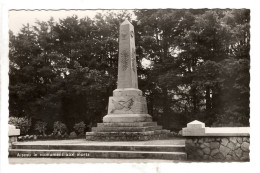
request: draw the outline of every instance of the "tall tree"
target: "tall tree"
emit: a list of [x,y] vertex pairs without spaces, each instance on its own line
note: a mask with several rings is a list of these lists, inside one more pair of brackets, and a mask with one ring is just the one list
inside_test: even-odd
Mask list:
[[[185,10],[169,9],[165,10],[159,9],[152,10],[135,10],[135,19],[131,21],[131,14],[126,10],[115,13],[111,11],[105,14],[97,14],[93,19],[87,18],[79,18],[75,15],[60,20],[56,22],[51,18],[48,22],[38,21],[32,26],[26,24],[16,36],[10,30],[10,69],[9,73],[10,81],[10,116],[30,116],[34,121],[41,120],[48,121],[50,126],[57,120],[64,121],[71,131],[75,122],[83,121],[89,125],[99,122],[107,112],[108,98],[116,87],[118,61],[118,34],[120,25],[126,17],[133,23],[135,30],[137,62],[139,87],[147,97],[149,113],[161,124],[166,128],[179,131],[186,123],[195,119],[203,121],[209,126],[249,126],[249,85],[250,77],[249,72],[250,58],[249,54],[250,46],[250,11],[246,9],[231,10],[227,9],[223,10],[217,9],[210,10],[206,9],[195,10],[189,9]],[[143,64],[148,61],[148,65]]]

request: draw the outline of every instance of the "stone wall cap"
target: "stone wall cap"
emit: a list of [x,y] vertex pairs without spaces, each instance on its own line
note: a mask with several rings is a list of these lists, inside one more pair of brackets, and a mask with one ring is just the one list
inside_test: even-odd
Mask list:
[[16,127],[14,125],[8,124],[8,128],[11,129],[16,129]]
[[[197,129],[187,128],[183,128],[183,132],[182,135],[185,136],[205,136],[210,137],[219,136],[226,136],[230,137],[235,136],[250,136],[250,127],[204,127],[206,128]],[[203,132],[204,130],[204,134]]]
[[208,136],[250,136],[250,127],[206,127],[205,130],[205,135]]
[[9,138],[11,136],[19,136],[20,134],[20,129],[9,129],[8,134]]
[[187,124],[206,124],[197,120],[195,120],[189,123]]
[[205,123],[201,122],[197,120],[195,120],[187,124],[187,128],[194,129],[206,128],[205,127]]
[[16,127],[14,125],[8,124],[8,136],[19,136],[20,134],[20,129],[16,129]]

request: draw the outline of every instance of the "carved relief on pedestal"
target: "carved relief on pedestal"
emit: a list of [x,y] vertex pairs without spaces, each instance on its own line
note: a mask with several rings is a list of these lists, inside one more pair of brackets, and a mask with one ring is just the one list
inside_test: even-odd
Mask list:
[[122,110],[127,111],[131,110],[134,102],[133,98],[130,98],[130,99],[126,101],[124,100],[114,101],[116,100],[112,99],[112,104],[114,105],[114,109],[111,110],[110,113],[113,113],[117,110]]
[[136,96],[132,97],[127,96],[125,97],[110,97],[109,103],[108,114],[147,114],[147,110],[146,99],[143,97],[141,96],[135,97]]

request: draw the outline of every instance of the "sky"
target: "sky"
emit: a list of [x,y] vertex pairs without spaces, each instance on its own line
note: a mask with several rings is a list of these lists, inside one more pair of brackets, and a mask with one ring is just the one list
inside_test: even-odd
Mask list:
[[[19,32],[23,25],[26,25],[28,22],[30,25],[34,25],[34,24],[37,20],[42,21],[48,21],[52,16],[54,19],[54,21],[59,21],[59,19],[62,19],[73,15],[77,15],[80,18],[88,17],[92,18],[98,13],[105,13],[109,11],[107,10],[10,10],[8,14],[9,19],[9,28],[15,35]],[[120,10],[111,10],[114,12],[120,12]],[[131,10],[130,11],[132,14]]]

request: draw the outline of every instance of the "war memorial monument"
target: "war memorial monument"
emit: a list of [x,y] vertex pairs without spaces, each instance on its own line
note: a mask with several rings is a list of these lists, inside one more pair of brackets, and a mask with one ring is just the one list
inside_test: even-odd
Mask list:
[[108,113],[107,115],[103,117],[103,123],[98,123],[96,127],[92,128],[92,132],[86,132],[86,140],[113,140],[120,141],[145,140],[165,138],[170,134],[170,130],[163,130],[161,126],[158,126],[156,122],[152,122],[152,117],[148,114],[146,98],[142,95],[142,91],[138,89],[138,79],[137,75],[135,43],[134,28],[132,24],[126,19],[120,26],[119,47],[118,72],[118,77],[117,88],[113,92],[113,96],[109,98]]

